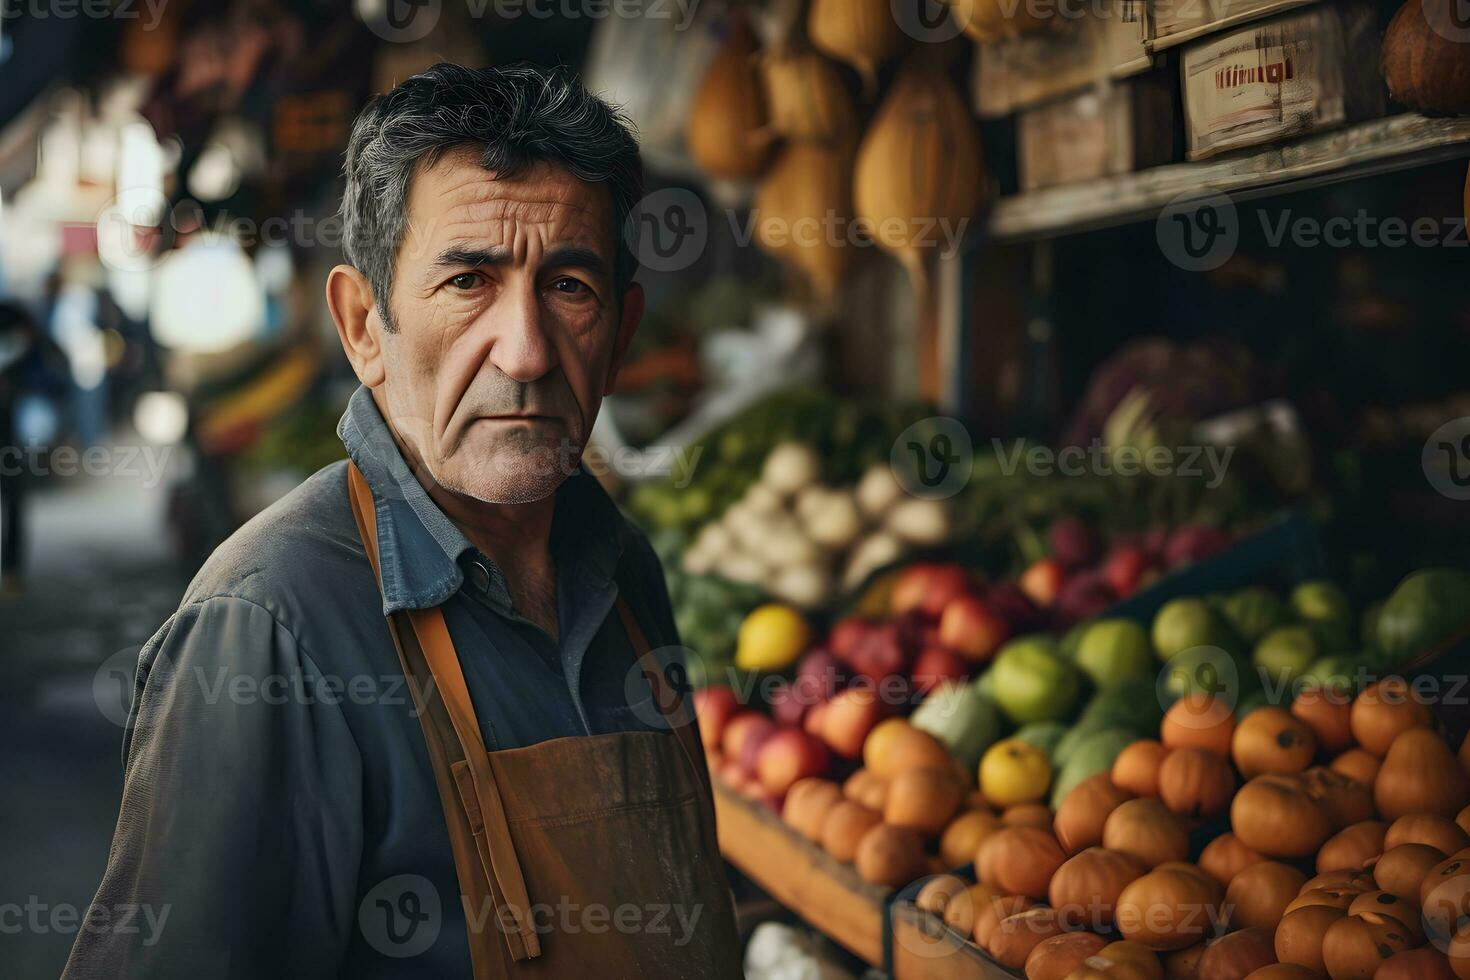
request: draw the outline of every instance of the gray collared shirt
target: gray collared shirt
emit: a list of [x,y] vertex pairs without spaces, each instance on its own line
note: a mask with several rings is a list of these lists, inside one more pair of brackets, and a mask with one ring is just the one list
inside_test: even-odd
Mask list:
[[345,461],[324,468],[221,545],[191,584],[179,609],[142,650],[124,750],[125,786],[109,862],[90,915],[116,920],[131,908],[136,931],[80,929],[66,977],[374,977],[470,976],[465,920],[444,820],[421,731],[384,618],[385,612],[440,605],[456,645],[487,747],[506,750],[554,738],[660,727],[613,604],[621,591],[654,648],[678,643],[659,562],[642,534],[629,525],[593,478],[578,470],[557,493],[552,546],[557,562],[558,640],[516,613],[503,573],[456,529],[412,476],[367,390],[356,391],[338,431],[374,493],[384,589],[378,590],[348,505]]

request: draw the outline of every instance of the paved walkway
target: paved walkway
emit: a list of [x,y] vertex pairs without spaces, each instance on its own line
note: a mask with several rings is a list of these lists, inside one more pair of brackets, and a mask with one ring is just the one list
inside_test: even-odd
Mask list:
[[121,716],[132,679],[115,667],[130,659],[173,610],[186,582],[172,561],[164,521],[165,489],[145,489],[138,479],[75,477],[31,498],[27,590],[21,599],[0,599],[0,657],[7,679],[0,692],[0,886],[0,974],[19,980],[57,977],[65,963],[77,925],[100,880],[117,811],[120,783]]

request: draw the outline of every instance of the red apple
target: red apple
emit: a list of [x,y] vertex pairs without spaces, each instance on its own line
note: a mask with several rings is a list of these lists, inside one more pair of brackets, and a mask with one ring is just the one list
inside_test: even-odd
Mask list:
[[819,730],[815,733],[838,755],[851,760],[861,756],[863,741],[884,714],[877,690],[867,685],[859,685],[838,693],[824,707]]
[[948,680],[963,679],[969,675],[970,663],[963,657],[945,648],[936,646],[924,650],[915,661],[912,674],[913,687],[921,695],[926,695],[935,687]]
[[855,675],[877,681],[892,675],[905,672],[909,657],[900,641],[898,624],[886,623],[874,627],[865,634],[861,643],[852,651],[848,664]]
[[782,728],[773,721],[769,725],[753,726],[744,739],[742,743],[737,761],[745,772],[755,774],[757,757],[760,749],[768,739]]
[[1010,636],[1008,624],[982,600],[973,596],[959,596],[946,606],[940,620],[938,637],[940,645],[963,655],[974,662],[988,661]]
[[984,596],[985,603],[1008,624],[1010,635],[1017,636],[1040,629],[1044,626],[1044,618],[1033,602],[1024,594],[1015,582],[1002,581],[996,583],[987,590]]
[[826,774],[830,763],[830,754],[822,741],[800,729],[786,728],[778,731],[765,740],[758,753],[756,773],[761,784],[772,797],[781,798],[798,779]]
[[726,724],[741,706],[737,695],[728,685],[717,684],[702,688],[694,692],[692,699],[702,742],[707,753],[720,746]]
[[808,706],[817,702],[829,700],[846,682],[845,673],[838,658],[824,650],[815,650],[803,656],[797,667],[797,673],[792,685]]
[[828,637],[827,646],[838,659],[845,660],[849,653],[862,637],[872,626],[872,622],[857,616],[852,616],[840,620],[833,625]]
[[936,618],[952,599],[972,589],[973,583],[969,573],[959,565],[949,564],[918,563],[905,569],[895,582],[890,599],[890,611],[897,616],[912,610],[919,610]]
[[1221,529],[1207,526],[1194,525],[1180,528],[1170,536],[1164,550],[1164,564],[1170,569],[1209,558],[1225,550],[1230,544],[1230,535]]
[[736,714],[727,724],[722,741],[721,747],[727,759],[743,763],[747,744],[751,742],[758,743],[772,733],[777,727],[773,720],[759,711],[745,710]]
[[1074,576],[1064,584],[1053,607],[1054,614],[1062,627],[1068,627],[1103,613],[1115,602],[1117,597],[1099,572],[1088,571]]
[[1048,542],[1052,556],[1068,569],[1077,569],[1091,564],[1096,558],[1099,546],[1097,535],[1091,526],[1080,518],[1073,516],[1064,516],[1053,521],[1048,531]]
[[772,690],[767,700],[774,720],[779,724],[785,726],[800,727],[805,715],[815,702],[802,697],[796,682],[779,684]]
[[716,772],[720,782],[731,790],[739,792],[752,781],[751,776],[734,760],[726,759]]
[[1127,598],[1135,593],[1142,582],[1145,572],[1151,568],[1152,563],[1143,549],[1135,545],[1115,545],[1111,550],[1101,566],[1101,573],[1105,581],[1120,598]]
[[1055,602],[1066,579],[1066,573],[1059,561],[1049,558],[1044,558],[1033,563],[1021,576],[1018,583],[1023,593],[1039,607],[1048,608]]

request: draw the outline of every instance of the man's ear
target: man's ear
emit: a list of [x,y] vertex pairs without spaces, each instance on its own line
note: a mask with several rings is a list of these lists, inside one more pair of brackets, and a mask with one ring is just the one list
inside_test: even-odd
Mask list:
[[382,325],[374,304],[371,284],[361,272],[351,265],[339,264],[330,271],[326,285],[326,300],[344,350],[360,382],[371,389],[383,384],[385,376],[381,338]]
[[603,391],[604,396],[611,395],[615,389],[617,377],[623,363],[625,355],[644,314],[646,299],[643,288],[639,283],[632,283],[622,297],[620,320],[613,353]]

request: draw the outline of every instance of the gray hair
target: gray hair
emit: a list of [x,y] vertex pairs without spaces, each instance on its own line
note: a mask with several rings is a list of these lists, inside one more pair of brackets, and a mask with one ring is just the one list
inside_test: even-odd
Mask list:
[[388,307],[396,256],[407,226],[406,208],[411,180],[420,167],[432,165],[446,150],[467,145],[480,148],[480,165],[504,178],[515,179],[537,163],[557,164],[585,183],[606,183],[611,195],[616,247],[614,278],[619,299],[637,271],[638,262],[623,233],[624,222],[642,194],[642,164],[638,146],[630,124],[617,110],[587,91],[569,71],[525,65],[474,70],[442,62],[404,81],[389,92],[372,98],[355,120],[346,153],[345,186],[341,208],[345,252],[349,261],[369,279],[385,329],[396,329]]

